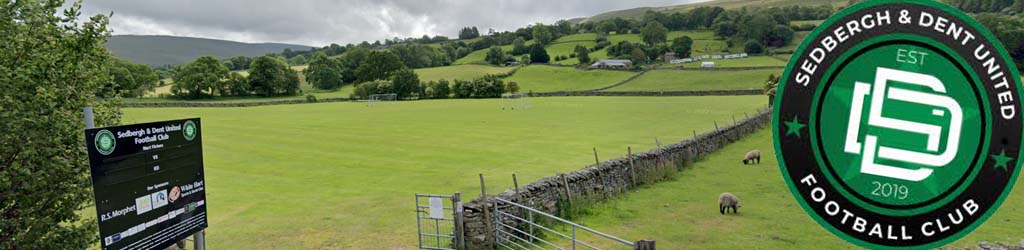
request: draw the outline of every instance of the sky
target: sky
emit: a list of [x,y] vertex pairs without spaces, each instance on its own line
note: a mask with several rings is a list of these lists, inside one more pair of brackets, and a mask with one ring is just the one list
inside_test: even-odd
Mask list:
[[621,1],[561,0],[499,0],[495,1],[453,0],[350,0],[344,1],[312,0],[84,0],[83,17],[114,12],[110,26],[114,35],[166,35],[211,38],[254,43],[265,42],[288,43],[315,46],[324,46],[333,43],[343,44],[384,39],[441,35],[456,38],[459,29],[466,26],[477,26],[482,34],[492,27],[497,31],[512,30],[534,23],[553,23],[559,20],[590,16],[608,11],[641,7],[656,7],[706,1],[702,0],[629,0]]

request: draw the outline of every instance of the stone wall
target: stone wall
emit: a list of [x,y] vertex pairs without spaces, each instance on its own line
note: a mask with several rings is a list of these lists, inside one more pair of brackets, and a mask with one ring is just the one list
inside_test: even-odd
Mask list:
[[741,90],[707,90],[685,91],[616,91],[612,92],[600,91],[568,91],[548,92],[530,93],[530,97],[545,97],[568,96],[727,96],[750,95],[763,95],[764,91],[760,89],[743,89]]
[[[488,209],[489,218],[493,218],[494,196],[521,204],[531,205],[535,208],[556,215],[570,205],[562,202],[578,203],[609,198],[644,185],[648,185],[666,179],[692,162],[702,157],[763,128],[771,122],[771,110],[765,110],[734,125],[697,135],[695,138],[643,152],[633,152],[632,163],[628,157],[613,159],[569,173],[546,177],[529,184],[520,186],[518,192],[510,189],[496,195],[483,198],[479,197],[465,204],[463,214],[464,236],[469,249],[484,249],[490,238],[494,237],[493,224],[486,223],[483,209]],[[519,225],[513,219],[505,219],[503,223],[511,225]],[[737,155],[737,162],[743,156]]]

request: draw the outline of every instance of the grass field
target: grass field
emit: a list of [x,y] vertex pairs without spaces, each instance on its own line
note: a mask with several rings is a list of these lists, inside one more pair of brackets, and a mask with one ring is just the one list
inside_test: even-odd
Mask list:
[[458,65],[441,67],[416,69],[415,71],[421,81],[434,81],[442,79],[446,79],[450,81],[457,79],[464,80],[472,80],[488,74],[497,74],[506,73],[514,69],[514,67],[504,67],[470,64],[468,65]]
[[810,31],[801,31],[795,33],[792,42],[788,45],[776,49],[774,50],[785,51],[795,51],[803,41],[810,33]]
[[[714,40],[714,33],[710,31],[670,31],[667,36],[669,43],[675,38],[683,36],[690,36],[694,41],[691,54],[694,56],[717,54],[721,54],[723,50],[729,50],[726,41],[722,40]],[[642,39],[639,34],[617,34],[608,36],[609,42],[614,45],[621,41],[628,41],[634,43],[641,43]],[[590,56],[592,60],[606,59],[611,57],[607,55],[607,48],[592,52],[591,51]]]
[[[764,130],[710,155],[707,159],[698,162],[678,174],[675,180],[656,184],[629,195],[596,206],[580,222],[584,225],[630,240],[656,239],[658,246],[667,246],[671,249],[746,249],[754,246],[759,249],[859,249],[834,236],[815,222],[796,202],[783,180],[775,159],[770,129]],[[1024,217],[1024,191],[1016,189],[993,217],[973,233],[951,246],[956,249],[968,248],[974,249],[980,241],[1001,242],[1016,245],[1024,238],[1020,232]],[[720,215],[717,206],[718,195],[723,192],[731,192],[740,198],[742,206],[738,214]],[[762,164],[753,166],[742,165],[739,157],[751,149],[760,149],[763,153]],[[1024,179],[1018,179],[1017,187],[1024,183]]]
[[[486,64],[486,54],[489,48],[485,48],[483,49],[474,51],[464,57],[460,58],[453,63],[454,65],[471,64]],[[511,52],[513,45],[506,45],[504,46],[498,46],[505,52]],[[530,46],[535,42],[532,40],[526,41],[526,46]],[[516,57],[517,61],[519,56]]]
[[571,67],[561,67],[538,65],[531,65],[520,69],[510,77],[505,79],[506,82],[517,82],[520,88],[522,93],[535,92],[567,91],[572,90],[589,90],[609,86],[623,81],[636,74],[635,72],[623,71],[601,70],[582,70]]
[[206,233],[209,249],[413,249],[416,243],[416,224],[412,207],[414,193],[450,193],[461,191],[468,201],[479,194],[478,172],[486,175],[490,193],[499,192],[512,185],[510,175],[516,172],[521,185],[557,173],[579,169],[593,162],[592,147],[596,147],[602,159],[624,156],[627,145],[636,151],[654,148],[656,136],[664,143],[689,138],[692,130],[705,131],[713,128],[713,121],[726,122],[733,116],[764,107],[764,98],[757,96],[734,97],[591,97],[531,98],[532,109],[510,112],[499,110],[501,99],[448,100],[387,103],[370,108],[360,103],[333,103],[267,106],[244,108],[167,108],[125,109],[123,124],[193,117],[201,117],[210,226]]
[[[559,62],[555,62],[553,58],[558,55],[563,55],[568,56],[577,45],[583,45],[591,48],[595,46],[596,33],[582,33],[561,37],[545,47],[549,55],[552,59],[552,63],[558,64],[573,65],[579,62],[575,59],[570,59]],[[694,39],[693,51],[693,55],[718,54],[725,50],[729,49],[724,40],[715,40],[713,31],[695,30],[697,31],[672,31],[667,34],[668,41],[681,36],[689,36]],[[484,49],[475,51],[464,57],[457,60],[453,63],[457,65],[466,64],[480,64],[485,63],[486,53],[488,49]],[[608,36],[609,42],[614,45],[621,41],[627,41],[635,43],[643,42],[639,34],[614,34]],[[606,49],[590,52],[591,59],[596,60],[609,58]],[[508,52],[512,50],[512,45],[499,46],[504,51]],[[533,39],[526,42],[528,46],[534,44]]]
[[669,91],[692,90],[725,90],[748,89],[761,89],[771,73],[777,76],[781,74],[782,70],[773,70],[716,71],[692,70],[656,70],[648,72],[634,80],[623,85],[612,88],[605,91]]
[[[709,61],[715,62],[715,67],[719,68],[742,67],[750,67],[773,66],[785,66],[787,62],[771,56],[752,56],[738,59],[708,60]],[[692,62],[683,64],[685,67],[692,68],[700,68],[703,62]],[[668,65],[672,67],[676,65]]]
[[790,21],[790,25],[800,25],[811,24],[817,26],[824,22],[824,20],[801,20],[797,21]]

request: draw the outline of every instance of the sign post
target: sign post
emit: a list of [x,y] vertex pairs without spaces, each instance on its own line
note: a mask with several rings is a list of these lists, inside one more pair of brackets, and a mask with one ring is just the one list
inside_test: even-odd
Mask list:
[[[208,226],[205,193],[205,174],[203,168],[201,128],[200,118],[188,119],[101,128],[89,128],[85,131],[91,171],[102,249],[164,249],[195,234],[196,249],[202,249],[203,238],[201,232]],[[91,109],[85,109],[88,120]]]

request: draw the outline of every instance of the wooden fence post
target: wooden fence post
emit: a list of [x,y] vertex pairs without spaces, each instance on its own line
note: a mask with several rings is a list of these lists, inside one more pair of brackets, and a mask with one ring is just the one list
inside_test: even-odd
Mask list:
[[570,207],[573,207],[573,202],[572,193],[567,181],[565,174],[560,174],[564,189],[565,189],[566,195],[569,202]]
[[481,193],[482,207],[485,230],[485,240],[489,247],[493,249],[494,243],[494,235],[491,230],[493,228],[491,224],[488,207],[487,208],[488,202],[486,198],[486,191],[484,177],[482,173],[479,175],[481,187]]
[[636,190],[637,186],[635,170],[634,159],[633,155],[631,151],[631,147],[627,147],[627,149],[629,160],[631,174],[631,178],[634,190],[635,188]]
[[517,174],[513,173],[512,176],[514,184],[515,192],[518,196],[519,192],[519,188],[516,175]]
[[596,147],[593,148],[595,163],[595,165],[600,163],[597,150],[596,151]]

